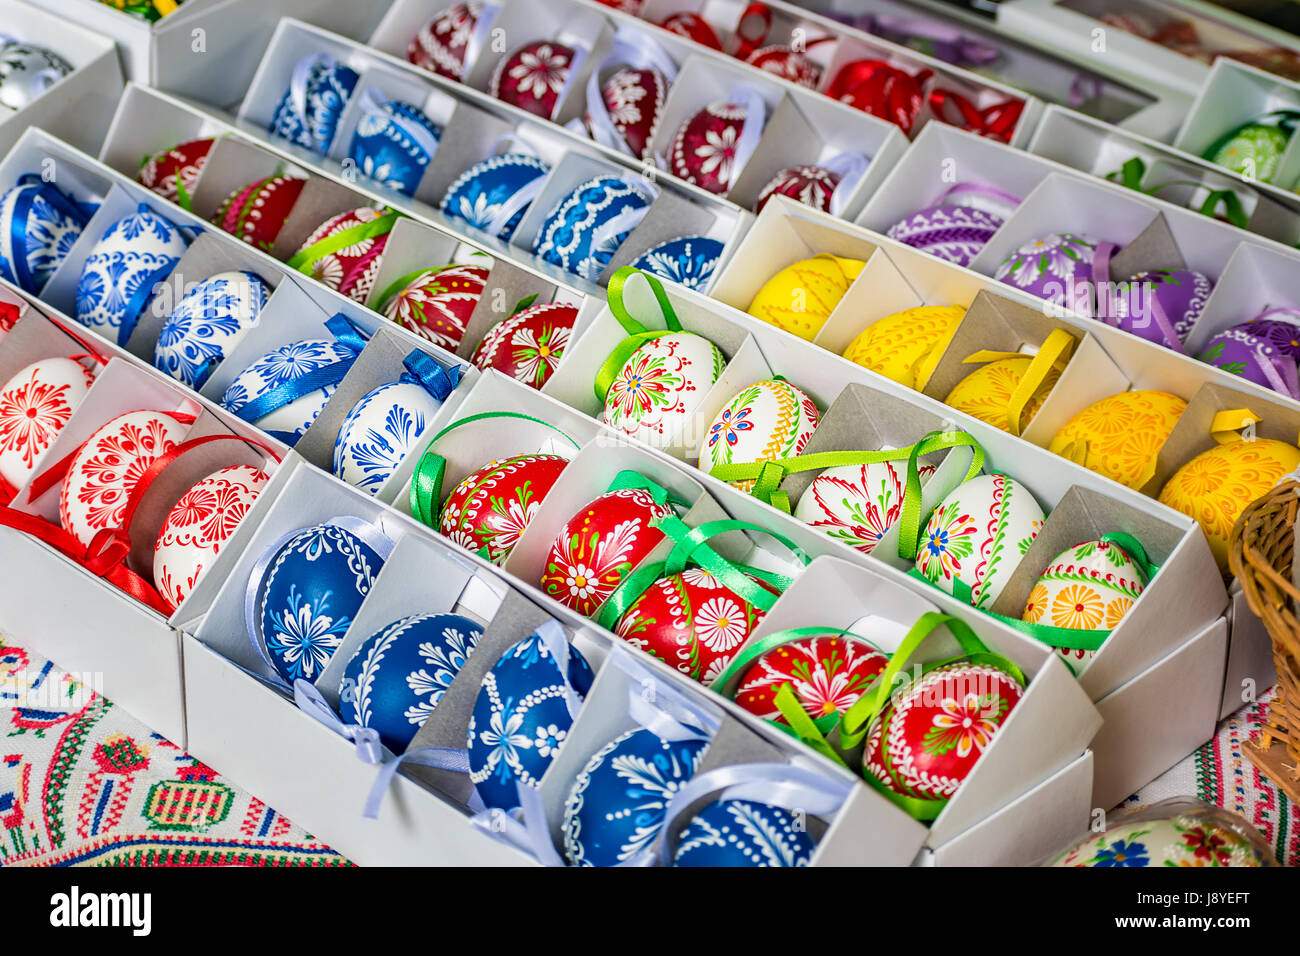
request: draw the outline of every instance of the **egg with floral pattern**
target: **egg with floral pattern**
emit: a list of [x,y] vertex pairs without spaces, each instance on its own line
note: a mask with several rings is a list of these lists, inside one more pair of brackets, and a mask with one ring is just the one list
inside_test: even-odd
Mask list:
[[[309,268],[311,277],[357,302],[365,304],[374,285],[384,250],[396,218],[382,210],[365,207],[348,211],[331,217],[314,229],[297,252],[303,268]],[[339,248],[314,248],[321,244],[332,246],[339,242],[347,243]]]
[[1178,396],[1158,390],[1132,390],[1103,398],[1074,415],[1056,434],[1048,449],[1134,490],[1140,490],[1154,473],[1158,454],[1187,406],[1187,402]]
[[1108,301],[1108,321],[1122,329],[1143,338],[1179,350],[1204,309],[1214,285],[1211,279],[1202,273],[1187,269],[1161,269],[1141,272],[1122,282],[1117,283]]
[[404,752],[477,646],[483,630],[476,622],[455,613],[409,615],[389,624],[359,645],[346,665],[338,692],[340,718],[347,724],[375,729],[384,745],[395,754]]
[[224,231],[247,243],[267,252],[271,251],[279,234],[307,181],[301,177],[290,175],[280,175],[259,180],[237,190],[225,199],[211,220]]
[[79,322],[124,346],[128,341],[140,317],[152,300],[155,286],[169,276],[187,247],[187,241],[175,225],[142,204],[135,212],[117,221],[96,241],[83,263],[76,291],[76,317]]
[[508,242],[539,192],[550,169],[549,165],[534,155],[516,152],[493,156],[474,165],[461,174],[448,188],[440,204],[443,213]]
[[922,536],[920,549],[915,562],[916,569],[929,582],[979,608],[991,608],[1006,585],[1044,523],[1044,511],[1024,485],[1005,475],[996,473],[976,477],[960,485],[948,495],[930,517]]
[[711,284],[725,247],[722,241],[703,236],[689,236],[666,241],[645,252],[633,262],[632,266],[689,289],[705,292]]
[[66,357],[51,357],[30,364],[13,375],[0,389],[0,477],[9,488],[2,499],[6,504],[9,495],[21,488],[28,478],[39,466],[45,454],[71,419],[95,379],[95,373],[82,362]]
[[137,175],[137,182],[169,201],[186,204],[193,192],[215,142],[214,138],[203,138],[178,144],[169,150],[156,154],[148,160]]
[[1059,233],[1029,242],[1015,249],[995,270],[994,277],[1014,287],[1087,317],[1096,314],[1096,298],[1094,284],[1110,282],[1107,258],[1102,241],[1087,235],[1068,233]]
[[539,230],[534,251],[541,259],[591,281],[597,281],[621,245],[648,211],[654,198],[649,188],[633,180],[607,176],[598,176],[579,185],[558,201],[548,213]]
[[552,302],[531,306],[503,320],[489,330],[474,351],[471,361],[480,370],[494,368],[516,380],[540,389],[556,369],[566,350],[578,312],[572,304]]
[[1277,123],[1265,123],[1252,121],[1239,126],[1212,144],[1205,150],[1204,155],[1209,161],[1255,181],[1268,183],[1278,170],[1292,135],[1290,128]]
[[1042,406],[1060,378],[1061,370],[1056,367],[1049,368],[1044,378],[1026,402],[1019,416],[1019,429],[1014,429],[1010,414],[1012,400],[1033,360],[1031,356],[1017,356],[988,362],[966,376],[953,387],[944,400],[949,407],[972,416],[998,429],[1018,434],[1029,424]]
[[[831,467],[821,472],[801,495],[793,513],[796,518],[839,542],[868,555],[901,518],[908,464],[903,460]],[[935,471],[935,465],[920,463],[918,470],[922,488]]]
[[418,106],[400,101],[386,101],[379,105],[365,104],[365,110],[356,127],[347,155],[363,176],[380,185],[410,196],[415,194],[440,141],[441,129]]
[[[762,462],[794,457],[800,454],[819,422],[820,414],[814,401],[799,388],[780,378],[752,383],[732,397],[717,415],[705,435],[699,451],[699,468],[708,473],[722,465]],[[753,488],[754,480],[731,481],[731,485],[747,493]]]
[[569,462],[563,457],[547,454],[515,456],[486,464],[467,475],[448,495],[441,508],[438,531],[458,544],[498,565],[503,565],[547,494]]
[[503,57],[492,76],[489,87],[490,95],[545,119],[552,117],[567,86],[577,53],[574,49],[559,42],[539,40],[525,44]]
[[601,94],[610,122],[623,141],[629,154],[635,158],[646,158],[659,125],[669,86],[667,78],[657,69],[625,67],[614,72],[601,87]]
[[91,210],[78,205],[72,197],[34,175],[26,175],[0,197],[0,277],[31,293],[38,293],[66,258],[90,219]]
[[[243,411],[246,405],[261,411],[261,404],[253,404],[265,395],[327,368],[334,367],[342,374],[359,354],[348,346],[335,340],[314,339],[294,342],[269,351],[238,374],[224,392],[221,402],[224,408],[249,422],[251,412]],[[258,414],[251,423],[291,444],[295,443],[309,428],[338,387],[337,382],[310,389],[282,404]]]
[[324,154],[329,151],[345,109],[360,78],[357,72],[323,52],[305,58],[298,63],[287,89],[278,103],[269,126],[270,133],[314,152]]
[[153,579],[158,592],[171,609],[177,608],[192,591],[268,483],[269,477],[260,469],[244,465],[235,465],[218,470],[195,484],[172,507],[156,539],[153,560]]
[[562,667],[545,640],[534,634],[508,648],[483,679],[468,725],[467,742],[471,781],[485,806],[508,811],[519,805],[517,788],[520,784],[536,789],[567,738],[579,708],[594,681],[591,667],[578,649],[564,643],[567,660]]
[[1198,800],[1171,798],[1137,811],[1145,819],[1133,820],[1122,817],[1101,834],[1091,833],[1045,865],[1054,867],[1114,868],[1219,867],[1272,867],[1278,865],[1262,835],[1236,814]]
[[834,194],[842,179],[841,174],[813,165],[800,165],[780,170],[761,190],[754,211],[759,214],[773,195],[783,195],[817,211],[829,211]]
[[788,46],[780,45],[770,45],[756,49],[746,57],[746,62],[764,71],[809,89],[816,89],[822,77],[822,68],[807,55]]
[[966,311],[961,306],[921,306],[901,311],[874,322],[856,337],[844,351],[843,357],[908,387],[920,390],[924,388]]
[[381,306],[387,318],[440,347],[452,352],[457,350],[488,279],[490,267],[466,264],[441,266],[422,272],[403,289]]
[[410,43],[407,53],[407,60],[417,66],[453,80],[460,80],[470,63],[466,63],[470,45],[484,11],[482,0],[466,0],[448,7],[421,27]]
[[313,683],[322,675],[345,635],[384,562],[384,557],[370,540],[371,534],[328,522],[295,532],[269,556],[260,579],[249,583],[253,589],[252,638],[266,662],[289,685],[299,678]]
[[724,371],[726,359],[718,348],[702,336],[681,331],[654,337],[641,344],[616,373],[605,397],[603,420],[611,428],[658,448],[667,448],[695,416],[703,400]]
[[1300,314],[1291,309],[1278,309],[1269,311],[1219,332],[1210,339],[1199,357],[1201,361],[1288,396],[1300,393],[1300,384],[1297,380],[1297,363],[1300,359]]
[[154,365],[173,378],[195,389],[201,388],[214,369],[257,323],[270,294],[268,285],[255,272],[245,271],[218,273],[201,282],[183,296],[164,323],[159,333],[154,355]]
[[827,729],[858,701],[888,664],[888,656],[866,641],[849,635],[828,633],[823,635],[793,639],[764,652],[741,673],[734,697],[742,708],[764,719],[788,726],[789,722],[778,706],[775,698],[782,687],[789,686],[798,704],[810,719]]
[[656,501],[647,490],[623,487],[597,497],[566,522],[552,544],[539,585],[544,592],[567,607],[586,617],[594,615],[629,573],[640,564],[665,537],[655,524],[655,520],[674,514],[669,507]]
[[685,120],[676,133],[669,150],[670,171],[675,175],[712,193],[725,194],[735,182],[740,173],[739,163],[748,158],[738,156],[741,135],[749,118],[747,106],[723,101],[710,104]]
[[73,66],[59,54],[43,47],[21,42],[8,37],[0,41],[0,109],[21,110],[32,103],[63,78],[73,72]]
[[958,265],[966,266],[976,257],[1005,221],[1003,217],[985,209],[956,203],[940,203],[922,209],[889,227],[886,233],[889,237]]
[[349,411],[339,428],[333,450],[333,472],[337,477],[374,496],[426,435],[442,403],[420,384],[400,381],[380,385],[366,393]]
[[802,821],[788,810],[749,800],[719,800],[706,805],[696,812],[678,837],[673,862],[675,867],[801,867],[809,865],[816,846]]

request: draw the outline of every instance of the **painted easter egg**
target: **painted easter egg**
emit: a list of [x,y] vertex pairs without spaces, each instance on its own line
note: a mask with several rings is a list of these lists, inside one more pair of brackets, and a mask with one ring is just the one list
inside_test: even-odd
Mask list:
[[186,202],[193,192],[215,142],[214,138],[204,138],[181,143],[170,149],[152,156],[143,166],[137,176],[137,182],[169,201],[180,203]]
[[1246,507],[1273,488],[1280,478],[1300,468],[1300,450],[1293,445],[1271,439],[1258,438],[1216,445],[1187,462],[1167,481],[1159,495],[1159,501],[1192,518],[1200,525],[1221,568],[1226,569],[1229,537],[1235,521]]
[[1059,430],[1049,446],[1050,450],[1130,488],[1140,490],[1153,474],[1158,454],[1188,404],[1184,399],[1167,392],[1152,390],[1135,390],[1106,397],[1076,414]]
[[843,353],[843,357],[904,385],[922,391],[966,311],[961,306],[920,306],[894,313],[870,325],[853,340]]
[[60,522],[82,545],[88,545],[99,531],[121,527],[127,503],[145,473],[154,460],[170,451],[185,438],[190,426],[170,413],[141,409],[118,416],[97,429],[74,454],[63,482],[59,505]]
[[69,421],[95,380],[95,373],[80,362],[70,358],[52,357],[30,364],[13,375],[0,389],[0,478],[15,491],[22,487]]
[[614,633],[624,641],[658,658],[680,672],[707,684],[719,677],[765,615],[764,611],[738,595],[714,576],[701,568],[689,568],[680,573],[659,579],[635,599],[618,621]]
[[948,261],[964,266],[969,265],[1005,221],[1002,217],[985,209],[959,204],[941,203],[922,209],[891,226],[886,232],[889,237]]
[[668,16],[658,23],[664,29],[714,50],[723,51],[723,45],[713,27],[699,14],[688,11],[682,11]]
[[349,149],[349,157],[359,172],[376,183],[409,196],[414,196],[441,138],[441,129],[417,106],[402,101],[387,101],[377,106],[369,105],[358,122]]
[[994,277],[1015,287],[1087,317],[1096,313],[1094,282],[1109,282],[1108,268],[1100,268],[1104,255],[1099,255],[1100,240],[1084,235],[1068,233],[1058,233],[1024,244],[1013,251],[995,270]]
[[1200,360],[1250,381],[1290,396],[1297,392],[1297,363],[1300,359],[1300,319],[1281,310],[1271,310],[1227,329],[1210,338],[1200,356]]
[[259,469],[243,465],[235,465],[218,470],[195,484],[175,503],[165,520],[155,543],[153,563],[153,579],[159,594],[172,609],[177,608],[193,589],[269,481],[268,476]]
[[[944,400],[947,405],[1004,431],[1012,431],[1010,416],[1011,401],[1032,361],[1031,356],[998,359],[987,363],[969,374],[956,384]],[[1019,418],[1021,430],[1030,423],[1045,401],[1061,375],[1060,369],[1052,366],[1024,407]]]
[[442,613],[407,616],[391,623],[359,645],[345,667],[338,691],[340,718],[348,724],[376,729],[384,745],[396,754],[404,752],[477,646],[483,628],[462,615]]
[[183,296],[162,326],[155,349],[154,365],[175,379],[195,389],[201,388],[213,370],[257,323],[270,294],[270,289],[260,277],[251,271],[218,273],[201,282]]
[[526,44],[503,57],[492,76],[489,87],[492,96],[545,119],[552,117],[567,86],[577,51],[559,42],[538,40]]
[[863,261],[827,255],[821,255],[791,264],[770,278],[754,297],[747,310],[753,316],[810,341],[815,337],[865,265]]
[[651,523],[674,513],[669,507],[658,503],[647,490],[624,487],[597,497],[566,522],[551,547],[540,583],[541,589],[557,601],[587,617],[592,616],[624,579],[664,538],[663,532]]
[[[720,465],[776,460],[798,456],[819,423],[820,414],[813,400],[803,391],[783,380],[775,379],[754,383],[734,395],[717,415],[706,434],[699,451],[699,467],[707,473]],[[730,482],[745,493],[752,489],[754,481]]]
[[632,263],[633,267],[656,275],[663,279],[697,291],[706,291],[711,283],[725,247],[721,241],[703,236],[690,236],[665,241],[642,254]]
[[933,812],[942,808],[964,782],[1022,697],[1023,688],[1010,674],[998,668],[964,661],[936,667],[895,694],[870,726],[863,756],[863,774],[888,793],[929,804]]
[[490,270],[487,266],[463,264],[437,267],[421,274],[382,307],[387,318],[448,351],[455,352],[463,337],[469,320],[485,287]]
[[678,130],[672,142],[669,153],[670,170],[675,175],[715,194],[724,194],[731,188],[739,174],[737,147],[748,116],[748,109],[743,105],[726,102],[717,102],[708,105],[687,119]]
[[[274,349],[252,363],[235,377],[224,393],[221,402],[227,410],[240,416],[241,409],[272,390],[333,365],[355,361],[357,353],[347,346],[334,340],[300,340]],[[309,391],[255,419],[250,422],[265,431],[278,435],[291,445],[306,432],[337,388],[337,384],[328,384]]]
[[83,264],[76,292],[76,319],[120,344],[126,343],[153,295],[154,287],[169,275],[187,248],[187,241],[174,224],[142,205],[137,211],[113,224],[93,246]]
[[284,175],[259,180],[237,190],[224,200],[211,221],[224,231],[264,251],[271,250],[307,180],[298,176]]
[[592,281],[597,280],[619,247],[648,211],[653,197],[644,186],[624,179],[600,175],[580,185],[558,201],[548,214],[539,231],[534,251],[543,260]]
[[408,47],[407,58],[414,65],[454,80],[460,80],[469,64],[465,61],[470,54],[469,47],[483,13],[483,0],[466,0],[444,10],[420,28]]
[[20,110],[29,105],[74,69],[70,63],[53,51],[26,43],[9,41],[0,45],[0,105],[11,110]]
[[634,158],[646,158],[658,127],[670,83],[661,72],[652,68],[640,69],[625,67],[612,74],[601,87],[601,95],[611,123]]
[[549,165],[533,155],[522,153],[508,153],[488,158],[466,170],[448,188],[440,204],[441,212],[506,241],[510,240],[538,192],[550,169]]
[[[666,806],[676,791],[689,781],[699,765],[707,745],[705,739],[664,740],[651,730],[639,729],[620,735],[594,754],[577,777],[565,803],[562,828],[565,857],[573,866],[609,866],[618,864],[652,848],[665,821]],[[627,772],[630,767],[640,768],[634,773]]]
[[[1204,274],[1186,269],[1163,269],[1143,272],[1117,284],[1109,300],[1108,319],[1122,329],[1150,341],[1171,346],[1182,343],[1203,311],[1213,288],[1213,282]],[[1169,326],[1176,341],[1168,342],[1162,324]]]
[[922,576],[933,584],[979,608],[989,608],[995,602],[1044,523],[1044,512],[1032,495],[1023,485],[1008,476],[996,473],[976,477],[960,485],[947,496],[931,516],[924,531],[915,564]]
[[591,686],[594,673],[579,650],[568,646],[568,661],[563,671],[544,641],[535,634],[511,646],[484,677],[467,729],[467,746],[470,768],[470,779],[485,806],[508,811],[519,805],[517,786],[521,784],[536,789],[567,738],[577,713],[570,713],[570,703],[580,706]]
[[306,58],[298,64],[290,84],[275,109],[269,128],[271,134],[291,140],[294,144],[321,154],[328,153],[338,128],[339,122],[360,77],[356,71],[338,62],[327,54],[321,53]]
[[746,62],[764,71],[810,89],[816,89],[821,79],[822,73],[821,67],[806,55],[787,46],[779,45],[771,45],[756,49],[746,57]]
[[[868,464],[837,466],[823,470],[801,495],[793,516],[836,540],[868,555],[901,517],[907,470],[906,462],[877,462]],[[937,469],[931,464],[918,464],[922,487]]]
[[[1268,844],[1246,821],[1217,807],[1187,799],[1171,799],[1144,809],[1143,820],[1126,822],[1123,818],[1100,834],[1089,834],[1046,865],[1054,867],[1142,868],[1155,867],[1277,867]],[[1170,805],[1162,817],[1151,818],[1164,805]]]
[[468,475],[449,494],[441,508],[438,530],[456,543],[483,556],[494,564],[503,565],[547,494],[569,462],[561,456],[537,454],[516,456],[487,464]]
[[[311,277],[357,302],[364,304],[369,296],[378,273],[381,259],[395,220],[387,211],[366,207],[348,211],[329,218],[313,230],[296,254],[304,266],[310,265]],[[328,251],[313,248],[320,244],[331,245],[353,235],[344,246]]]
[[150,23],[155,23],[175,10],[185,0],[98,0],[111,8]]
[[841,174],[813,165],[800,165],[780,170],[761,190],[754,211],[760,213],[772,195],[784,195],[804,205],[819,211],[830,211],[832,198],[842,179]]
[[763,653],[741,674],[734,698],[741,707],[763,719],[786,725],[788,721],[776,704],[776,695],[783,686],[790,686],[798,703],[812,720],[825,722],[837,720],[865,693],[888,664],[889,657],[864,640],[841,633],[801,638],[782,644]]
[[252,622],[257,645],[274,671],[288,684],[300,678],[313,683],[325,671],[384,562],[384,556],[363,535],[333,523],[310,527],[293,535],[271,555],[260,580],[253,583],[255,592]]
[[1277,124],[1250,122],[1240,126],[1209,147],[1204,154],[1205,158],[1238,174],[1260,182],[1269,182],[1277,171],[1292,134],[1289,130]]
[[381,385],[366,393],[350,410],[340,426],[333,450],[333,471],[336,476],[370,494],[375,495],[426,434],[442,403],[421,385],[410,382],[395,382]]
[[558,366],[567,347],[578,312],[572,304],[551,302],[532,306],[503,320],[488,331],[474,351],[471,361],[480,370],[492,368],[535,388],[541,388]]
[[665,448],[693,418],[706,395],[722,374],[726,361],[720,350],[704,337],[682,331],[652,338],[640,345],[617,372],[605,398],[603,422],[616,430],[658,448]]
[[89,221],[91,210],[83,207],[52,184],[45,183],[35,176],[27,176],[0,197],[0,277],[31,293],[38,293],[66,258]]
[[816,846],[805,825],[789,811],[782,808],[747,800],[723,800],[710,803],[698,810],[678,836],[673,864],[677,867],[800,867],[809,865]]

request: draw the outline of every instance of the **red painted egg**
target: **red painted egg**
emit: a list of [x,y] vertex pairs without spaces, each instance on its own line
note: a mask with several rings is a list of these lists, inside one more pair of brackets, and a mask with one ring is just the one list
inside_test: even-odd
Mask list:
[[495,97],[545,119],[552,117],[567,83],[575,52],[572,48],[554,41],[533,41],[515,50],[500,61],[490,83],[490,93]]
[[169,201],[179,202],[182,187],[187,195],[191,195],[215,141],[212,137],[181,143],[171,149],[151,157],[140,170],[136,181]]
[[658,128],[669,85],[665,76],[657,70],[624,68],[614,73],[602,86],[602,97],[611,122],[636,158],[646,158],[652,140]]
[[303,178],[292,176],[278,176],[259,180],[231,194],[223,203],[211,221],[225,231],[250,244],[267,251],[271,250],[306,182]]
[[1022,696],[1022,688],[1008,673],[992,666],[959,662],[935,668],[894,696],[871,724],[863,757],[863,774],[880,782],[884,788],[903,797],[946,803],[960,787]]
[[647,491],[640,489],[618,489],[597,497],[567,522],[553,544],[540,583],[542,590],[559,602],[585,616],[592,616],[621,582],[665,537],[660,529],[650,526],[653,520],[672,514],[668,507],[657,503]]
[[786,684],[790,685],[798,701],[810,718],[815,720],[842,715],[856,702],[888,664],[889,657],[867,642],[847,635],[829,635],[801,638],[771,649],[757,658],[744,672],[737,687],[735,700],[741,707],[762,718],[788,725],[775,702],[777,692]]
[[757,48],[747,57],[746,62],[768,72],[807,88],[815,89],[820,82],[822,75],[822,68],[805,54],[796,51],[787,46],[775,45]]
[[729,103],[714,103],[697,112],[682,125],[672,143],[670,160],[673,174],[717,194],[727,193],[739,171],[736,167],[736,149],[747,115],[746,107]]
[[533,306],[503,320],[486,334],[473,353],[472,363],[481,370],[493,368],[535,388],[541,388],[557,367],[567,346],[578,311],[574,305],[560,303],[546,303]]
[[[359,238],[343,247],[320,255],[310,263],[311,276],[324,284],[356,301],[364,304],[373,287],[388,238],[388,231],[377,236]],[[383,211],[365,207],[345,212],[327,219],[308,236],[298,254],[303,254],[316,244],[350,230],[358,229],[388,214]]]
[[460,80],[464,73],[468,44],[476,29],[483,5],[481,0],[468,0],[468,2],[458,3],[443,11],[423,26],[412,40],[407,51],[407,59],[416,66],[454,80]]
[[21,313],[20,306],[15,303],[0,301],[0,336],[12,329],[20,317]]
[[791,198],[806,206],[821,211],[830,211],[832,197],[841,180],[840,174],[813,165],[802,165],[781,170],[761,191],[754,212],[760,212],[773,195],[783,195]]
[[498,565],[503,564],[543,500],[569,462],[559,455],[518,455],[489,463],[473,472],[460,482],[442,505],[438,531],[456,543]]
[[[736,594],[710,573],[700,568],[690,568],[679,574],[660,579],[638,597],[620,619],[615,629],[617,636],[696,680],[708,683],[720,676],[764,616],[764,612]],[[774,589],[760,583],[767,590]]]
[[414,280],[383,307],[387,318],[441,347],[455,352],[463,338],[468,322],[484,289],[490,269],[477,265],[450,265],[435,269]]
[[658,24],[670,32],[686,38],[712,49],[722,51],[723,47],[722,43],[713,27],[700,15],[690,12],[678,12],[667,17]]

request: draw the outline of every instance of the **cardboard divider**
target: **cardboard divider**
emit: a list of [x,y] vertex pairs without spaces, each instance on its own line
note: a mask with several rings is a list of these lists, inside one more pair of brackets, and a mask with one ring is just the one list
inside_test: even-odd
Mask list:
[[1243,243],[1228,257],[1216,284],[1200,315],[1187,336],[1186,347],[1190,355],[1199,357],[1217,334],[1242,323],[1269,309],[1287,307],[1300,308],[1300,274],[1293,257],[1277,251]]
[[871,253],[861,272],[852,282],[812,340],[815,344],[836,354],[842,354],[859,335],[877,321],[901,311],[926,304],[884,251],[878,248]]
[[308,179],[284,224],[277,235],[272,252],[275,258],[286,262],[301,249],[314,231],[332,217],[355,209],[371,207],[375,205],[369,198],[348,187],[319,176],[314,176]]
[[469,168],[489,156],[495,144],[515,129],[515,125],[470,103],[458,100],[443,127],[443,134],[438,148],[426,169],[415,197],[434,206],[439,205],[452,183]]
[[209,222],[214,218],[224,202],[237,191],[263,178],[281,175],[293,175],[306,178],[305,171],[266,149],[241,138],[222,135],[215,141],[190,195],[191,210],[197,216]]

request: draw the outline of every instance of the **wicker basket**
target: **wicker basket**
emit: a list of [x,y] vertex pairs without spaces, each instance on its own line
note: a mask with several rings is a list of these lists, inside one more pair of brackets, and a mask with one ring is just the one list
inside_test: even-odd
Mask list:
[[1277,695],[1270,704],[1267,722],[1259,737],[1247,751],[1253,761],[1294,798],[1300,791],[1300,616],[1300,591],[1293,582],[1293,559],[1295,551],[1295,521],[1300,508],[1300,483],[1289,481],[1279,485],[1244,509],[1231,534],[1229,560],[1231,569],[1241,583],[1249,607],[1260,616],[1272,640],[1277,674]]

